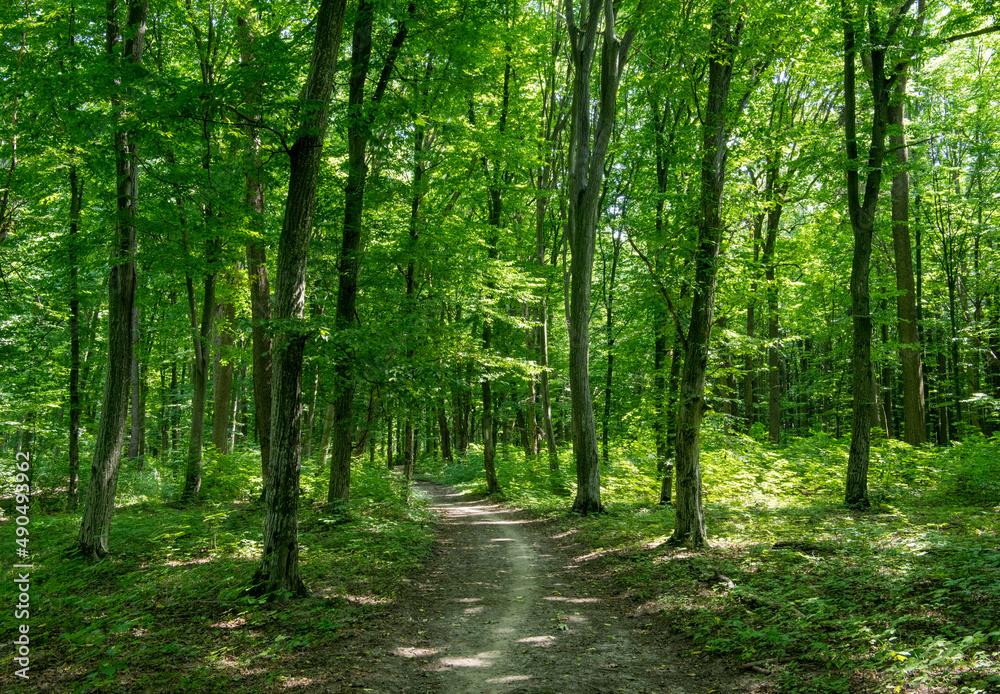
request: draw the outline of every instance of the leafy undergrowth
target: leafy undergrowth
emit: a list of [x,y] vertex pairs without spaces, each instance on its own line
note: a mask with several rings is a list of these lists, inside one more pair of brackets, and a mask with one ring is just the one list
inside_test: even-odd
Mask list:
[[[963,694],[1000,692],[1000,441],[973,438],[947,449],[915,449],[894,441],[875,441],[870,472],[872,509],[862,512],[842,505],[848,443],[820,435],[773,449],[744,436],[724,434],[720,421],[710,419],[703,431],[702,465],[711,548],[695,550],[670,546],[667,542],[673,523],[673,509],[657,505],[659,490],[651,457],[636,443],[616,450],[611,466],[602,471],[602,497],[608,512],[583,518],[566,512],[574,489],[574,478],[561,472],[552,480],[546,460],[525,462],[523,456],[509,453],[497,465],[505,499],[561,520],[592,551],[586,559],[601,559],[635,601],[637,615],[658,615],[659,626],[691,636],[700,655],[723,654],[776,678],[784,692],[936,691]],[[481,457],[474,450],[464,463],[429,470],[436,478],[477,491],[485,491]],[[572,470],[569,458],[563,458],[560,470]]]
[[[364,627],[393,600],[401,578],[417,570],[430,555],[432,538],[426,506],[409,498],[406,485],[397,473],[365,467],[355,470],[352,487],[354,499],[348,511],[332,513],[321,508],[326,483],[304,475],[300,520],[300,569],[312,597],[281,608],[242,595],[259,561],[262,537],[263,506],[250,500],[205,502],[187,509],[148,500],[159,483],[151,473],[124,477],[111,533],[112,555],[92,565],[66,555],[79,529],[80,513],[46,514],[40,505],[32,507],[31,534],[34,567],[30,592],[31,679],[25,682],[11,676],[15,669],[9,649],[0,650],[0,687],[5,691],[207,691],[251,690],[280,685],[283,661],[310,659],[310,654]],[[215,459],[206,470],[206,495],[210,500],[243,495],[253,486],[253,454]],[[14,634],[13,610],[2,610],[0,632]],[[11,586],[12,571],[5,571],[3,581]]]

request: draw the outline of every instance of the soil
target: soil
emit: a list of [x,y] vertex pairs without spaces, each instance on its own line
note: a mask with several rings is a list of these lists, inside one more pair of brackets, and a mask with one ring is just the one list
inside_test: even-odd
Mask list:
[[609,692],[682,694],[773,691],[767,677],[701,654],[686,640],[669,632],[669,615],[645,615],[609,582],[598,562],[584,561],[571,533],[559,533],[554,524],[481,498],[461,496],[447,487],[422,481],[417,488],[430,496],[433,509],[439,514],[435,553],[424,574],[407,582],[391,609],[372,628],[351,639],[336,674],[299,691],[335,691],[476,693],[569,692],[584,694]]

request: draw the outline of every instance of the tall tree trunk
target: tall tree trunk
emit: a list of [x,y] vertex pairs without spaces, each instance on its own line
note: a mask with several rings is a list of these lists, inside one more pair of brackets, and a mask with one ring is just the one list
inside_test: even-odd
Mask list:
[[[744,375],[743,394],[746,423],[746,434],[750,433],[756,420],[755,394],[756,382],[756,368],[753,350],[749,349],[746,354],[744,366]],[[756,308],[758,284],[756,280],[758,276],[755,272],[749,291],[746,318],[746,334],[749,342],[753,344],[756,331]],[[763,222],[766,214],[762,213],[755,216],[753,228],[753,268],[759,267]]]
[[334,415],[335,409],[332,402],[326,405],[323,421],[323,426],[319,454],[318,475],[325,476],[327,469],[327,461],[329,453],[330,440],[334,423]]
[[614,289],[617,275],[617,269],[621,248],[624,241],[620,238],[612,238],[613,251],[612,264],[609,283],[605,289],[606,295],[606,324],[607,360],[605,384],[605,398],[602,416],[602,460],[606,466],[609,462],[609,431],[612,405],[615,338],[614,333],[613,310]]
[[438,426],[440,431],[441,439],[442,458],[445,463],[450,464],[453,462],[453,456],[450,435],[443,397],[437,409]]
[[[115,116],[114,143],[116,159],[116,213],[112,268],[109,275],[108,347],[107,371],[102,399],[101,415],[81,526],[76,543],[76,550],[82,555],[95,558],[106,555],[109,549],[109,536],[129,405],[129,373],[132,351],[131,317],[136,287],[136,220],[138,208],[138,165],[134,143],[129,132],[119,127],[123,102],[116,96],[111,100]],[[142,60],[148,2],[133,0],[128,5],[123,60],[137,66]],[[119,39],[116,0],[109,0],[107,8],[106,54],[114,56]]]
[[540,337],[538,347],[538,362],[541,369],[540,381],[541,385],[542,417],[550,469],[555,470],[559,469],[558,455],[552,418],[548,365],[547,301],[543,300],[540,305],[540,317],[538,329]]
[[[69,480],[67,492],[67,508],[75,512],[79,502],[79,438],[82,412],[80,380],[79,289],[78,233],[83,191],[83,187],[79,179],[75,160],[69,167],[70,192],[69,241],[68,245],[70,272],[70,318],[69,322],[70,342],[69,427]],[[71,25],[70,32],[70,45],[73,45],[73,30]],[[71,149],[70,154],[71,160],[76,154]]]
[[[355,316],[362,247],[362,217],[368,170],[366,159],[367,144],[371,135],[371,121],[388,85],[396,59],[408,33],[407,22],[401,21],[391,44],[370,104],[365,105],[365,89],[372,50],[372,30],[374,18],[374,6],[371,0],[360,0],[354,27],[349,85],[347,137],[348,141],[348,174],[345,189],[345,206],[342,245],[340,255],[337,302],[335,322],[338,331],[347,330],[355,321]],[[352,444],[353,403],[356,386],[353,359],[346,358],[339,361],[334,369],[335,413],[330,482],[326,501],[331,504],[348,504],[350,499],[350,468]],[[408,14],[413,15],[414,7],[411,2]]]
[[716,0],[713,6],[708,92],[702,129],[701,181],[697,246],[694,261],[695,273],[690,322],[687,335],[682,337],[685,354],[680,386],[675,448],[676,474],[676,519],[671,541],[675,543],[689,542],[697,547],[708,543],[702,497],[700,458],[700,425],[705,409],[705,385],[709,346],[714,313],[718,262],[722,233],[721,203],[725,180],[727,153],[727,116],[733,117],[727,106],[733,70],[734,55],[744,26],[742,19],[732,28],[733,12],[730,0]]
[[216,331],[213,382],[213,399],[212,444],[218,452],[224,454],[229,453],[229,445],[231,430],[235,426],[232,405],[233,400],[234,366],[232,351],[235,344],[236,316],[236,306],[233,300],[233,294],[238,284],[237,279],[241,270],[238,265],[229,277],[225,277],[227,286],[226,297],[221,303],[218,309],[218,325]]
[[[494,495],[500,491],[495,469],[495,437],[493,417],[494,406],[491,381],[488,375],[484,374],[481,381],[483,410],[482,415],[484,463],[488,494]],[[501,182],[504,174],[499,163],[495,163],[492,172],[492,179],[488,192],[488,224],[490,228],[487,240],[488,256],[492,264],[498,257],[498,243],[502,221],[502,201]],[[509,87],[512,69],[508,47],[502,90],[502,107],[499,125],[499,133],[501,137],[505,131],[509,105]],[[492,319],[488,316],[483,316],[482,341],[484,354],[489,355],[492,348]],[[492,292],[496,283],[490,278],[486,284],[487,292]],[[470,120],[472,116],[472,108],[470,104]],[[492,278],[492,266],[488,272]]]
[[897,294],[896,301],[903,396],[904,441],[915,446],[926,442],[925,399],[923,384],[923,365],[918,327],[909,223],[909,190],[908,152],[904,129],[904,113],[907,77],[905,68],[899,74],[893,103],[888,106],[888,118],[890,127],[889,142],[896,158],[896,168],[891,187],[891,203],[893,247]]
[[[887,438],[893,438],[893,422],[891,389],[892,369],[887,361],[883,366],[882,371],[881,396],[880,400],[882,408],[881,416],[884,423]],[[881,340],[884,350],[888,350],[889,342],[888,329],[888,325],[884,323],[880,327],[881,335]],[[887,310],[884,300],[882,306],[883,310]]]
[[394,467],[393,454],[394,433],[393,422],[393,418],[391,414],[387,415],[386,432],[386,462],[387,466],[390,470]]
[[[494,495],[500,491],[495,469],[495,441],[493,419],[493,411],[494,407],[491,380],[485,374],[481,381],[482,405],[482,421],[484,464],[488,494]],[[492,231],[487,241],[488,254],[491,261],[496,259],[498,254],[497,247],[501,214],[500,208],[501,202],[499,187],[493,187],[489,192],[489,204],[490,208],[489,223]],[[483,320],[482,341],[484,354],[489,354],[492,347],[492,320],[486,315]],[[510,70],[510,65],[508,61],[505,79],[505,92]],[[488,291],[495,287],[491,279],[487,284]]]
[[262,561],[251,580],[250,594],[266,595],[280,602],[307,594],[298,567],[298,505],[301,459],[302,395],[301,391],[302,359],[306,336],[303,326],[308,248],[313,221],[318,174],[323,158],[323,145],[347,0],[323,0],[317,14],[310,70],[300,101],[301,124],[290,152],[290,173],[288,194],[277,259],[275,317],[284,327],[277,343],[282,346],[273,357],[271,454],[268,484],[265,495],[265,516]]
[[[654,419],[653,426],[656,449],[656,461],[657,471],[662,477],[666,466],[672,458],[668,444],[668,432],[666,419],[668,402],[666,365],[667,351],[667,323],[666,312],[658,300],[655,314],[654,337]],[[661,498],[661,503],[670,503],[669,495],[666,500]]]
[[312,377],[309,382],[306,394],[308,398],[308,407],[305,411],[305,421],[303,431],[303,445],[302,459],[306,461],[310,460],[312,456],[312,445],[314,434],[317,404],[319,392],[319,366],[317,363],[312,370]]
[[[181,497],[182,502],[199,498],[202,478],[203,448],[204,430],[207,400],[207,388],[209,368],[210,340],[215,307],[215,273],[205,275],[203,283],[203,298],[200,322],[199,322],[194,290],[194,281],[190,274],[186,277],[190,325],[194,350],[192,365],[192,416],[186,465],[185,482]],[[210,265],[215,262],[219,244],[219,240],[207,242],[206,259]]]
[[778,173],[777,162],[773,160],[768,175],[769,210],[767,216],[767,230],[761,263],[765,266],[765,276],[767,291],[768,329],[768,351],[769,391],[768,408],[769,437],[772,444],[780,444],[781,404],[779,333],[779,305],[775,269],[775,247],[783,206],[780,191],[781,187],[777,182]]
[[[253,387],[255,421],[261,458],[263,490],[267,489],[270,452],[271,411],[271,379],[272,375],[271,356],[271,335],[266,327],[271,318],[270,293],[265,244],[260,239],[248,238],[246,245],[246,255],[251,304]],[[261,79],[255,79],[245,95],[249,112],[249,119],[244,129],[246,137],[245,170],[245,203],[247,207],[250,228],[256,231],[261,228],[261,220],[264,210],[264,191],[258,125],[261,118],[259,110]],[[237,20],[241,65],[254,70],[258,64],[254,45],[256,37],[251,24],[252,20],[241,16]]]
[[[848,13],[844,19],[844,40],[845,130],[847,153],[847,192],[849,213],[854,239],[854,247],[850,285],[853,330],[852,349],[852,418],[851,440],[845,489],[845,503],[865,507],[869,506],[867,482],[869,459],[871,416],[873,397],[871,356],[872,324],[870,306],[869,282],[873,227],[882,174],[888,116],[888,88],[885,70],[886,47],[875,48],[870,52],[872,106],[871,133],[864,195],[861,199],[859,176],[860,163],[858,152],[856,125],[857,120],[855,58],[857,52],[855,23],[862,20]],[[878,36],[878,27],[875,23],[870,28],[873,36]]]
[[[525,431],[524,450],[526,458],[531,459],[537,455],[539,446],[538,410],[537,406],[538,396],[536,380],[531,377],[528,384],[528,394],[525,420]],[[537,332],[534,326],[525,330],[526,350],[537,355],[537,348],[534,343]],[[532,321],[534,312],[529,304],[525,304],[525,320]]]
[[170,397],[170,413],[169,417],[171,426],[170,437],[170,449],[172,452],[177,451],[179,440],[180,402],[179,383],[177,371],[177,361],[172,361],[171,366]]
[[[581,0],[581,11],[577,13],[573,0],[565,0],[565,16],[570,42],[570,55],[574,73],[572,88],[567,235],[572,256],[570,265],[569,346],[569,376],[572,399],[574,456],[577,464],[577,492],[572,509],[584,514],[603,510],[600,495],[600,474],[595,423],[589,375],[589,324],[592,272],[605,160],[616,117],[617,97],[621,77],[638,25],[637,21],[620,40],[616,33],[616,11],[613,3],[596,0]],[[603,18],[604,32],[600,62],[600,88],[596,122],[592,126],[591,73],[596,54],[596,37]]]
[[130,365],[130,398],[131,402],[130,415],[131,422],[129,439],[128,456],[129,461],[138,461],[140,455],[142,408],[140,386],[140,370],[138,354],[138,346],[140,342],[139,310],[137,305],[133,304],[131,322],[133,347]]
[[405,422],[403,430],[404,476],[406,480],[412,480],[415,461],[415,432],[411,421],[408,417]]

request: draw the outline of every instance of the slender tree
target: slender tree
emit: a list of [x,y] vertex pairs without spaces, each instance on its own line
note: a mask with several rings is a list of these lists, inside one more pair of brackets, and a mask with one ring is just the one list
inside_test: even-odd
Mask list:
[[[114,245],[112,251],[113,265],[109,276],[108,343],[107,368],[99,423],[81,527],[75,548],[82,556],[100,558],[109,552],[109,535],[127,422],[132,351],[132,314],[136,285],[136,220],[138,212],[138,166],[134,134],[121,126],[124,101],[117,93],[112,100],[116,165],[116,206]],[[144,50],[148,2],[133,0],[128,5],[124,45],[121,54],[125,63],[134,66],[141,63]],[[105,50],[108,56],[114,56],[122,37],[119,27],[117,0],[109,0],[107,8]],[[116,93],[120,90],[122,82],[116,78]]]
[[[610,1],[582,0],[578,11],[573,0],[565,0],[565,14],[573,69],[569,166],[567,236],[572,256],[570,272],[569,336],[570,340],[569,373],[571,387],[574,455],[577,465],[577,492],[572,509],[583,514],[601,511],[599,458],[589,374],[589,324],[592,274],[600,200],[607,152],[615,122],[619,84],[637,29],[638,21],[620,38],[616,32],[617,6]],[[602,21],[604,25],[600,56],[600,82],[596,121],[592,123],[591,72],[597,53],[598,31]]]
[[675,446],[676,476],[676,520],[671,542],[689,542],[698,547],[708,542],[702,500],[700,457],[700,425],[705,409],[705,386],[709,346],[715,308],[718,264],[723,229],[722,198],[725,183],[729,126],[740,109],[729,109],[728,104],[736,53],[745,25],[743,10],[734,8],[731,0],[717,0],[713,4],[709,52],[708,89],[702,125],[701,164],[697,246],[695,251],[693,292],[689,328],[680,335],[685,353],[680,385]]
[[[345,202],[342,244],[340,256],[335,324],[338,330],[345,330],[354,324],[361,262],[363,231],[362,218],[368,174],[367,148],[372,134],[372,121],[388,87],[396,61],[409,31],[407,20],[401,20],[390,45],[374,91],[368,100],[364,97],[372,51],[372,31],[375,7],[371,0],[361,0],[354,27],[348,101],[348,175],[345,187]],[[334,369],[335,384],[334,417],[330,480],[327,498],[327,503],[346,504],[350,501],[350,471],[352,444],[353,404],[356,385],[352,359],[341,359]],[[412,19],[416,6],[411,2],[408,11],[408,19]]]
[[[872,325],[870,306],[869,279],[875,214],[883,175],[890,96],[915,49],[910,49],[904,60],[893,64],[890,48],[901,44],[901,26],[916,0],[907,0],[882,20],[875,2],[869,2],[865,8],[866,23],[855,8],[845,2],[843,6],[844,60],[844,111],[847,163],[847,203],[854,240],[850,286],[853,333],[852,346],[852,417],[851,440],[845,489],[845,503],[865,507],[869,505],[867,483],[870,446],[871,413],[873,398],[871,355]],[[869,78],[871,98],[871,129],[864,192],[861,196],[857,125],[856,57],[861,52]],[[860,46],[858,39],[859,29],[867,23],[867,40]],[[918,7],[918,22],[923,20],[923,7],[921,3]],[[913,35],[919,32],[919,22]]]
[[324,0],[317,12],[309,72],[299,103],[299,127],[290,151],[289,188],[278,251],[275,306],[275,318],[281,325],[273,358],[271,454],[265,500],[264,542],[262,560],[251,580],[250,594],[269,596],[281,602],[307,593],[298,567],[298,503],[301,461],[302,407],[301,377],[306,335],[300,323],[304,315],[308,247],[313,223],[318,175],[323,156],[323,142],[328,120],[328,107],[332,93],[347,0]]

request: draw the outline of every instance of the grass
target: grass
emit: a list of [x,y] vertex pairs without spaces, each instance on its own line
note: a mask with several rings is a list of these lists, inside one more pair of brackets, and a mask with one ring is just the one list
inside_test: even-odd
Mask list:
[[[635,600],[636,614],[692,638],[698,655],[722,654],[775,677],[784,693],[918,690],[976,694],[1000,691],[1000,441],[974,437],[946,449],[915,449],[890,439],[874,442],[869,478],[873,507],[864,513],[842,505],[848,443],[819,435],[776,449],[740,435],[726,435],[720,418],[710,418],[703,430],[702,465],[711,548],[695,551],[666,544],[673,525],[673,510],[657,505],[659,489],[649,452],[639,441],[615,448],[612,464],[602,471],[602,497],[608,512],[583,518],[566,512],[576,482],[569,474],[550,479],[547,460],[525,461],[524,456],[509,451],[497,466],[504,498],[551,517],[577,529],[577,536]],[[474,449],[462,464],[428,467],[430,475],[473,491],[485,492],[481,454]],[[716,571],[733,580],[735,588],[716,580]],[[563,456],[560,470],[572,470],[570,458]]]
[[[571,451],[562,451],[554,473],[545,454],[530,462],[513,447],[501,450],[496,465],[504,499],[574,528],[589,555],[628,595],[642,627],[678,632],[692,639],[692,658],[724,656],[767,674],[787,693],[931,691],[977,694],[1000,693],[1000,441],[973,437],[946,449],[914,449],[887,439],[874,442],[870,479],[873,508],[862,513],[841,504],[848,444],[819,434],[775,449],[748,437],[726,434],[720,418],[709,417],[703,430],[702,464],[711,547],[697,551],[667,545],[674,511],[658,504],[659,485],[650,441],[617,442],[601,475],[605,513],[583,517],[567,512],[576,489]],[[79,529],[80,514],[63,512],[57,471],[40,467],[31,512],[32,581],[31,682],[15,681],[11,650],[0,650],[0,684],[4,692],[51,691],[257,691],[280,688],[288,665],[335,652],[392,606],[402,579],[418,573],[431,554],[430,514],[397,473],[366,465],[356,465],[349,510],[324,511],[325,479],[304,470],[300,525],[301,570],[312,597],[279,608],[242,595],[259,560],[263,516],[256,454],[246,451],[206,459],[203,503],[182,509],[171,501],[179,486],[177,468],[167,465],[122,473],[111,539],[113,555],[93,565],[65,556]],[[430,457],[420,460],[419,474],[471,492],[485,492],[481,450],[473,447],[465,458],[447,466]],[[8,486],[0,488],[2,546],[13,552],[13,505]],[[11,635],[16,625],[10,609],[0,611],[0,630]],[[12,587],[13,571],[6,568],[0,578]],[[716,579],[716,571],[733,580],[734,588]],[[13,479],[8,470],[0,462],[0,479]]]
[[[33,505],[30,519],[33,560],[30,631],[32,658],[28,683],[7,677],[17,669],[7,648],[0,658],[3,692],[36,691],[46,683],[55,691],[228,691],[228,682],[254,692],[268,679],[281,678],[282,662],[303,657],[361,629],[393,600],[401,578],[417,571],[429,556],[432,540],[427,509],[409,497],[406,485],[397,474],[378,468],[361,467],[355,471],[353,488],[357,501],[345,512],[330,514],[320,504],[326,488],[312,476],[303,476],[304,489],[300,509],[300,569],[312,597],[281,608],[242,595],[261,556],[263,507],[249,499],[259,494],[255,455],[248,452],[210,460],[205,476],[205,502],[184,509],[149,498],[161,494],[166,476],[151,470],[123,475],[111,535],[112,555],[92,565],[66,555],[79,529],[80,513],[46,513],[41,504]],[[12,635],[16,627],[11,609],[0,612],[0,631]],[[11,586],[12,571],[4,571],[4,583]],[[12,525],[9,516],[3,524],[3,537]]]

